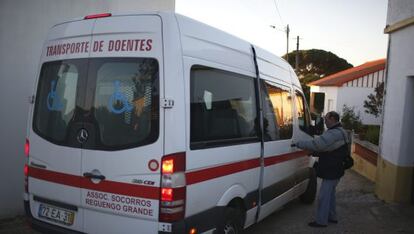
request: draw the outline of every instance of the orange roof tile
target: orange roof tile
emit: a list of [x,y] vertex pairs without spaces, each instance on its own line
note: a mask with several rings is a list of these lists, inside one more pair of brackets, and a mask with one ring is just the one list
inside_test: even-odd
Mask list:
[[363,64],[331,75],[315,81],[309,83],[308,86],[341,86],[345,83],[359,78],[371,73],[373,73],[385,69],[386,58],[373,61],[367,62]]

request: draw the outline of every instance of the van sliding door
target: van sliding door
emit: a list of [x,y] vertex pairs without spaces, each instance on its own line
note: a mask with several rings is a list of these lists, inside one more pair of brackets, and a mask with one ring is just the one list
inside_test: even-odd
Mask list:
[[286,192],[294,186],[296,166],[295,160],[298,156],[294,152],[290,145],[291,145],[293,134],[293,105],[291,93],[291,89],[287,84],[277,83],[273,81],[261,79],[260,84],[262,98],[263,112],[264,157],[264,163],[262,183],[263,185],[261,193],[261,208],[259,216],[259,220],[264,218],[286,202],[292,197]]

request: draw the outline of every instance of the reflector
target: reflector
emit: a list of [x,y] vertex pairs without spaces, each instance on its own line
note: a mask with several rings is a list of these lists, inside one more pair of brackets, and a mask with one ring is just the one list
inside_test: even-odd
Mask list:
[[24,176],[27,177],[28,175],[28,173],[29,169],[27,164],[25,164],[24,167]]
[[30,144],[28,139],[26,139],[24,150],[24,152],[27,158],[29,156],[30,150]]

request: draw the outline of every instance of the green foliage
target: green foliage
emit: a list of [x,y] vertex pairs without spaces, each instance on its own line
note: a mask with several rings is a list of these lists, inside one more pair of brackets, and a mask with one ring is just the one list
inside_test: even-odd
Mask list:
[[344,128],[348,130],[353,130],[358,133],[359,133],[362,127],[362,123],[360,119],[360,115],[355,113],[354,108],[355,107],[349,107],[346,105],[343,106],[341,122]]
[[[322,50],[314,49],[309,50],[298,50],[299,58],[299,68],[296,72],[301,79],[308,75],[312,75],[321,78],[321,77],[330,75],[349,68],[353,67],[353,65],[349,63],[344,59],[339,57],[331,52]],[[289,53],[289,63],[295,68],[296,56],[296,51],[292,51],[294,52]],[[285,54],[284,58],[287,56]]]
[[[322,50],[314,49],[309,50],[298,50],[299,59],[299,63],[298,70],[296,73],[299,78],[306,97],[309,104],[310,88],[306,85],[311,82],[346,69],[353,67],[352,65],[345,60],[330,52]],[[292,51],[294,52],[289,53],[288,61],[291,66],[295,68],[296,56],[296,51]],[[286,54],[282,57],[286,58]]]
[[358,133],[361,140],[365,140],[377,145],[378,145],[379,142],[380,126],[376,125],[362,125],[362,123],[360,119],[360,115],[355,113],[354,108],[355,107],[349,107],[346,105],[343,106],[341,122],[344,128],[348,130],[354,130],[355,133]]
[[365,135],[365,140],[370,142],[376,145],[380,144],[379,143],[380,126],[376,125],[367,125],[369,126],[364,126],[366,130]]
[[310,96],[310,88],[307,84],[313,81],[320,79],[320,77],[315,75],[307,74],[301,79],[300,80],[301,85],[306,98],[306,101],[307,99],[309,104]]
[[381,82],[375,89],[374,91],[375,95],[373,94],[368,95],[368,100],[365,100],[364,103],[365,112],[369,114],[371,114],[377,117],[382,113],[382,107],[384,88],[384,82]]

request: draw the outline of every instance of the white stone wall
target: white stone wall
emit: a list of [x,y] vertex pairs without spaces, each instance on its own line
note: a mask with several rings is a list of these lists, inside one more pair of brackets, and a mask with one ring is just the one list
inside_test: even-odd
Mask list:
[[140,10],[174,10],[176,0],[105,0],[67,0],[63,1],[47,0],[0,0],[0,54],[1,58],[0,69],[0,151],[1,160],[0,167],[0,218],[13,216],[23,213],[22,195],[23,191],[23,166],[25,161],[24,150],[28,104],[27,97],[32,94],[43,42],[46,37],[48,29],[55,24],[69,19],[82,17],[89,14],[107,12],[117,13],[116,12]]
[[[387,93],[385,99],[383,128],[381,142],[381,156],[388,161],[399,166],[414,166],[414,159],[413,155],[414,147],[414,138],[413,136],[414,130],[414,56],[413,44],[414,38],[414,24],[404,28],[390,34],[390,44],[388,62],[388,73],[386,89]],[[388,14],[399,14],[399,10],[392,11],[396,9],[399,1],[391,1],[394,5]],[[403,8],[408,7],[403,3],[408,1],[406,1],[402,1],[399,7]],[[414,9],[414,3],[411,3],[411,9]]]

